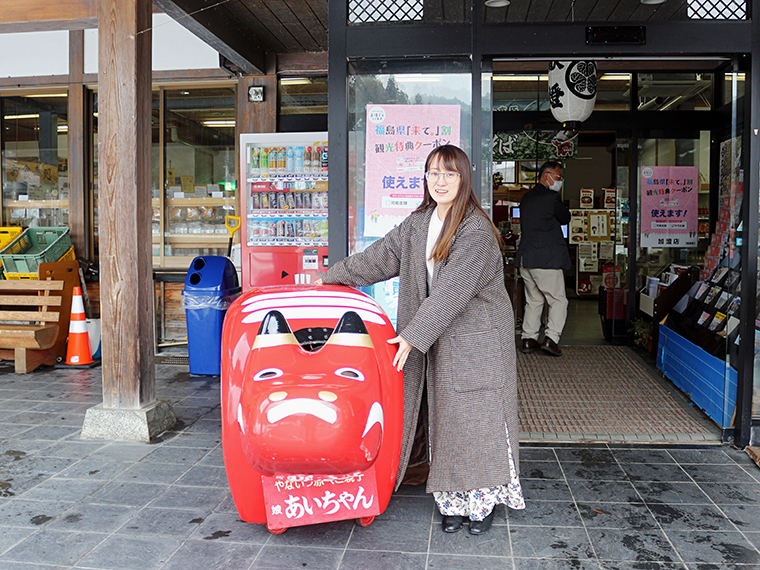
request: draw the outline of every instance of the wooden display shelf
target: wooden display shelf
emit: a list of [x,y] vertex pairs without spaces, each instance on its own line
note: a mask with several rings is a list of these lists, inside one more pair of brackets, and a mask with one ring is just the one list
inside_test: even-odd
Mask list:
[[27,209],[40,208],[56,209],[69,207],[69,203],[68,199],[63,200],[9,200],[3,202],[3,208],[23,208]]
[[[229,205],[236,206],[237,201],[236,197],[221,198],[203,197],[188,197],[186,198],[166,198],[165,203],[169,205],[182,206],[206,206],[219,207]],[[160,206],[160,198],[152,198],[152,206],[156,207]]]

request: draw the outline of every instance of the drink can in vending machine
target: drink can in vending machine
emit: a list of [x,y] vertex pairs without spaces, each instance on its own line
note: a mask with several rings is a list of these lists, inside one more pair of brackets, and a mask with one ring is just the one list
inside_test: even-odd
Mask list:
[[278,220],[277,223],[277,237],[286,237],[286,231],[285,220]]
[[273,191],[268,192],[269,200],[269,205],[270,209],[277,209],[278,207],[277,193]]
[[320,170],[322,174],[326,174],[328,171],[328,146],[326,141],[322,147],[320,158]]
[[308,238],[312,237],[312,228],[311,221],[312,220],[306,219],[304,220],[303,221],[303,236],[304,238]]
[[269,150],[268,160],[269,174],[271,176],[276,176],[277,172],[277,167],[278,149],[275,147],[271,147]]
[[277,221],[268,221],[270,222],[266,222],[269,226],[269,238],[275,238],[277,237],[278,225]]
[[310,192],[304,192],[303,195],[303,208],[306,209],[311,209],[312,207],[312,193]]
[[290,220],[286,222],[286,237],[289,238],[295,238],[295,232],[294,221]]
[[277,195],[277,205],[278,209],[285,210],[287,205],[285,193],[283,192],[278,192]]
[[261,228],[259,220],[249,220],[248,226],[249,236],[249,241],[259,242],[261,236]]
[[257,210],[258,210],[262,208],[261,199],[261,193],[257,192],[253,192],[252,195],[252,209]]
[[295,208],[298,209],[302,209],[303,207],[303,193],[301,192],[296,192],[295,194],[294,192],[295,204]]
[[268,177],[270,173],[269,164],[269,148],[262,148],[260,155],[260,177]]
[[323,191],[322,193],[321,191],[321,208],[326,209],[328,208],[328,193],[327,191]]
[[307,146],[304,151],[304,167],[303,172],[307,174],[311,173],[312,165],[312,146]]
[[291,210],[295,209],[296,205],[296,203],[295,196],[293,192],[287,192],[286,195],[286,199],[287,207],[290,211]]
[[270,232],[270,223],[267,221],[261,221],[260,224],[260,235],[263,241],[265,241],[269,238]]
[[321,148],[318,143],[315,143],[312,154],[312,165],[311,174],[317,174],[320,170],[320,166]]
[[295,237],[299,238],[303,238],[304,237],[304,233],[303,220],[299,219],[294,221],[295,227]]
[[270,206],[269,193],[267,192],[262,192],[261,194],[260,201],[260,205],[262,209],[268,209]]
[[286,147],[279,147],[277,154],[277,171],[278,175],[284,175],[286,172]]
[[251,175],[255,177],[260,176],[260,151],[259,147],[253,147],[251,150]]

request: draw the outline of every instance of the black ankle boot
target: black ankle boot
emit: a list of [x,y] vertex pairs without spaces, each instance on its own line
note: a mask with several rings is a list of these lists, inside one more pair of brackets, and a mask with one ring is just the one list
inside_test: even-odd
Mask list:
[[495,510],[492,510],[486,517],[485,519],[481,521],[471,520],[469,524],[469,533],[473,535],[477,535],[486,533],[491,527],[495,513]]
[[443,516],[442,523],[442,528],[444,532],[448,533],[452,533],[457,532],[463,528],[463,516]]

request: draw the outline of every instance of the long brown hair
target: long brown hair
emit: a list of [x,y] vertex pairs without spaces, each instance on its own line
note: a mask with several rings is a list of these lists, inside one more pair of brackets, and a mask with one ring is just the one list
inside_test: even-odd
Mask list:
[[[436,148],[427,156],[424,172],[428,172],[430,164],[437,158],[439,167],[443,170],[456,172],[460,174],[460,186],[457,194],[445,218],[441,232],[432,251],[430,259],[437,262],[447,259],[453,239],[462,221],[471,209],[489,221],[498,245],[502,246],[502,238],[489,216],[481,206],[474,192],[472,184],[472,167],[466,154],[458,147],[451,145],[444,145]],[[424,182],[425,192],[423,201],[415,212],[436,208],[437,204],[433,198],[426,178]]]

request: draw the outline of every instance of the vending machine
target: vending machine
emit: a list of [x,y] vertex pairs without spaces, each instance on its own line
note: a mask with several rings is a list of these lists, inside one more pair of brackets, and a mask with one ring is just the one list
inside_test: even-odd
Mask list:
[[328,267],[328,155],[327,132],[302,133],[242,134],[240,143],[241,155],[242,202],[241,208],[245,216],[241,236],[242,289],[246,291],[254,287],[275,285],[310,284]]

